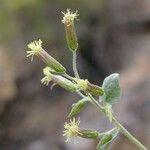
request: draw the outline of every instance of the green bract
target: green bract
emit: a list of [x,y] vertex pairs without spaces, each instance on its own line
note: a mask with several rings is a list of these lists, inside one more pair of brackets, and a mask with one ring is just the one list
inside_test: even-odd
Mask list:
[[80,129],[80,131],[82,134],[81,133],[80,137],[90,139],[94,139],[98,138],[99,134],[97,131],[88,129]]
[[106,150],[109,145],[117,135],[118,134],[118,130],[114,130],[116,131],[108,132],[105,134],[103,136],[99,142],[97,146],[97,149],[100,150]]
[[76,103],[72,105],[72,108],[70,113],[68,117],[71,117],[69,118],[73,117],[81,111],[85,106],[88,102],[88,100],[89,99],[85,98],[81,100],[80,100]]

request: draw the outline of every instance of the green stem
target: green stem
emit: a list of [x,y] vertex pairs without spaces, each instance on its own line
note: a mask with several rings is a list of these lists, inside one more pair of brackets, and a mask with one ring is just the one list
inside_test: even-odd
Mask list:
[[76,60],[77,58],[76,51],[73,51],[73,69],[75,76],[75,77],[79,79],[80,78],[77,70],[77,65]]
[[117,126],[121,133],[125,136],[135,145],[136,145],[137,148],[139,148],[139,150],[147,150],[146,146],[145,148],[144,145],[137,140],[132,134],[128,132],[126,128],[121,125],[113,115],[113,120],[112,120],[115,125]]
[[63,75],[63,76],[71,80],[72,81],[76,82],[75,78],[71,76],[66,73],[61,75]]
[[[147,150],[146,146],[145,148],[144,145],[139,142],[132,134],[127,131],[128,130],[124,128],[114,116],[113,117],[112,121],[114,125],[118,128],[121,133],[125,136],[135,145],[136,145],[136,147],[140,150]],[[92,96],[88,94],[88,95],[96,106],[98,108],[99,108],[100,111],[103,112],[103,107],[99,104],[100,103],[96,101]]]

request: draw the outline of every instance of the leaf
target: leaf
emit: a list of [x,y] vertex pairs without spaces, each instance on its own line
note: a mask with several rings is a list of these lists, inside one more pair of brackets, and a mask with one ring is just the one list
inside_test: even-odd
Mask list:
[[112,142],[117,135],[118,134],[118,130],[113,130],[115,131],[108,132],[110,131],[106,132],[106,135],[105,133],[99,142],[97,146],[97,149],[100,150],[106,150],[111,142]]
[[113,73],[115,74],[112,74],[104,79],[104,81],[102,87],[104,91],[104,95],[102,96],[102,100],[108,103],[112,104],[116,102],[120,99],[121,95],[121,91],[119,83],[119,74],[117,73]]
[[113,117],[113,113],[112,106],[108,103],[106,103],[105,110],[105,112],[108,117],[110,122],[112,122]]

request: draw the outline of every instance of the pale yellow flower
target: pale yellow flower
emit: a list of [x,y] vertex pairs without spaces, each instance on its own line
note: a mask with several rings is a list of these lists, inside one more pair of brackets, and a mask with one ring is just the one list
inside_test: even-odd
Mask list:
[[39,55],[40,51],[41,53],[42,45],[42,41],[39,39],[38,41],[30,42],[32,43],[28,44],[28,48],[31,49],[27,51],[27,57],[30,57],[31,55],[31,62],[33,59],[34,55],[37,55],[35,56]]
[[83,135],[82,134],[79,129],[79,127],[78,127],[80,123],[80,119],[77,120],[77,122],[75,118],[72,119],[71,118],[69,123],[65,122],[64,128],[65,130],[63,132],[63,136],[67,137],[66,138],[66,142],[69,142],[72,137],[75,137],[79,135]]
[[75,18],[76,20],[79,15],[77,12],[78,11],[73,12],[69,11],[71,10],[69,9],[68,8],[66,13],[62,12],[63,16],[64,15],[62,20],[62,24],[63,23],[68,26],[70,26],[74,21]]
[[51,75],[50,71],[53,70],[49,67],[45,67],[43,70],[43,72],[45,76],[45,77],[41,79],[41,83],[44,85],[48,86],[50,81],[53,79],[51,79]]

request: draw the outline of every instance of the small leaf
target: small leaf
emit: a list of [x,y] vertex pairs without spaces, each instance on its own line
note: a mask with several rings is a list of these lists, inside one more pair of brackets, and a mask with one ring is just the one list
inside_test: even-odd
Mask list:
[[100,150],[106,150],[109,145],[117,135],[118,134],[118,130],[114,130],[116,131],[108,132],[110,131],[106,132],[106,135],[105,133],[99,142],[97,146],[97,149]]
[[113,113],[112,106],[108,103],[106,103],[105,110],[105,112],[108,117],[110,122],[112,122],[113,117]]
[[89,99],[85,98],[81,100],[74,104],[73,104],[70,114],[67,116],[71,118],[73,117],[77,114],[84,108],[88,101],[88,100]]
[[102,87],[104,90],[104,95],[102,96],[102,100],[108,103],[113,104],[113,103],[118,101],[120,98],[121,94],[121,90],[119,84],[119,74],[117,73],[113,73],[115,74],[112,74],[104,79],[104,81]]

